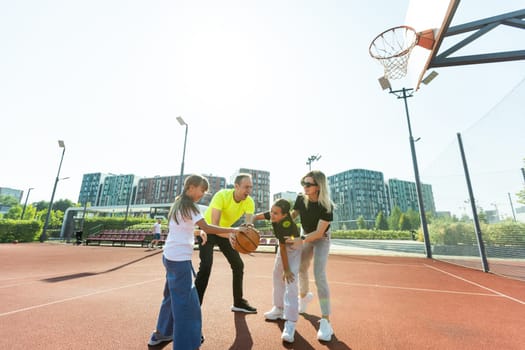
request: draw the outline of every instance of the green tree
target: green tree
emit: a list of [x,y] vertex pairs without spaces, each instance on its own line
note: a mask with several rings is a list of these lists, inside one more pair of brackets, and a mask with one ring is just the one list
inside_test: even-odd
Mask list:
[[[60,210],[51,210],[48,225],[49,228],[57,228],[61,226],[63,220],[64,214],[65,213]],[[47,209],[37,212],[37,216],[39,220],[43,223],[45,223],[46,218],[47,214]]]
[[487,216],[483,208],[479,207],[478,212],[478,217],[479,221],[486,224],[487,222],[488,224]]
[[36,210],[39,214],[42,210],[47,210],[48,206],[49,206],[49,202],[44,201],[40,201],[38,202],[34,202],[33,205],[36,209]]
[[52,210],[59,210],[63,212],[65,212],[68,208],[77,206],[77,205],[70,200],[68,199],[60,199],[60,200],[53,202]]
[[4,216],[5,219],[12,219],[16,220],[20,219],[20,216],[22,212],[22,208],[20,205],[16,204],[16,205],[11,206],[7,213]]
[[383,211],[380,211],[377,216],[376,218],[375,225],[375,229],[380,230],[388,230],[388,223],[383,213]]
[[410,222],[410,228],[414,230],[415,230],[419,229],[420,225],[420,216],[419,212],[414,210],[411,208],[409,208],[405,214],[408,218]]
[[356,223],[359,230],[360,229],[367,229],[366,221],[365,220],[363,216],[364,215],[360,215],[357,219]]
[[14,196],[8,195],[0,195],[0,205],[10,207],[19,204],[19,201]]
[[396,205],[392,210],[391,214],[388,218],[388,225],[390,230],[399,230],[400,224],[400,219],[402,212],[400,208]]
[[413,230],[412,225],[408,216],[403,213],[402,213],[399,220],[399,230],[406,231]]
[[30,204],[28,204],[24,213],[24,217],[21,219],[26,220],[32,220],[35,218],[36,214],[36,208],[34,207]]

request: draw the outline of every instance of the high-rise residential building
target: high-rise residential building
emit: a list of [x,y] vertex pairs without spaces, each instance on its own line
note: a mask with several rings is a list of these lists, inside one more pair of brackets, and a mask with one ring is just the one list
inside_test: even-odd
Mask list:
[[19,203],[21,202],[23,194],[23,190],[14,189],[5,187],[0,187],[0,195],[6,196],[10,196],[15,198],[18,202]]
[[283,198],[287,200],[292,202],[292,208],[294,203],[296,199],[298,194],[297,192],[287,191],[285,192],[279,192],[274,194],[273,196],[273,200],[274,202],[279,199]]
[[128,174],[124,175],[119,175],[107,176],[104,180],[100,197],[99,206],[120,206],[132,204],[135,201],[136,189],[139,179],[138,177],[132,174]]
[[[419,207],[416,186],[415,182],[411,182],[397,179],[388,179],[388,191],[390,202],[390,208],[394,208],[396,206],[400,208],[402,212],[406,212],[409,209],[419,212]],[[436,212],[432,189],[432,186],[428,184],[421,184],[423,204],[426,213],[434,213]]]
[[171,176],[157,176],[149,178],[142,178],[138,181],[136,198],[133,204],[160,204],[173,203],[174,200],[177,194],[177,186],[180,175],[173,175]]
[[[22,190],[15,189],[4,187],[0,187],[0,195],[5,196],[10,196],[15,198],[18,202],[19,203],[21,203],[23,192]],[[11,207],[6,205],[0,205],[0,214],[4,214],[8,212],[9,211]]]
[[240,173],[247,173],[251,174],[253,183],[253,190],[251,195],[254,200],[255,204],[255,211],[256,213],[270,210],[270,172],[266,171],[244,168],[240,168],[237,174]]
[[389,208],[383,173],[378,171],[362,169],[352,169],[328,177],[332,199],[336,206],[333,225],[335,229],[344,228],[355,228],[357,219],[362,216],[369,226],[374,223],[376,218],[380,211],[385,215],[389,215]]
[[[138,183],[136,199],[132,204],[160,204],[173,203],[178,193],[177,188],[180,175],[174,175],[170,176],[156,176],[152,178],[141,178]],[[199,204],[208,205],[213,195],[218,191],[226,187],[226,178],[210,175],[202,175],[207,178],[209,185],[208,191],[199,202]],[[184,175],[184,179],[189,175]]]
[[89,174],[84,174],[83,177],[79,195],[78,199],[78,203],[84,206],[89,203],[91,207],[92,206],[98,206],[99,204],[100,194],[102,189],[103,179],[108,175],[100,173],[91,173]]

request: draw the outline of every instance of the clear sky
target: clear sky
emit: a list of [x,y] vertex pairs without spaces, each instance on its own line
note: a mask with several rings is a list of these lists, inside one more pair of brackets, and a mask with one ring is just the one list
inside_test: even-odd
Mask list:
[[[0,2],[0,113],[2,122],[0,144],[2,152],[0,186],[25,190],[33,186],[29,202],[50,199],[61,155],[57,140],[65,141],[66,149],[60,177],[55,199],[77,200],[83,173],[101,172],[147,176],[180,174],[184,131],[175,118],[182,115],[189,127],[184,171],[228,177],[240,167],[271,171],[271,192],[300,191],[299,178],[308,170],[307,157],[318,154],[322,157],[311,165],[330,175],[356,167],[384,172],[386,178],[414,180],[403,102],[381,90],[377,81],[383,70],[367,53],[371,40],[383,30],[404,23],[409,1],[212,0],[170,1],[105,0],[79,1],[22,0]],[[416,148],[423,181],[432,184],[433,178],[425,173],[454,141],[457,133],[468,129],[487,114],[525,78],[525,61],[436,69],[440,74],[430,85],[422,87],[409,102],[414,137],[421,137]],[[452,25],[522,9],[523,0],[462,0]],[[484,50],[523,49],[524,30],[500,30],[478,45]],[[523,141],[507,153],[513,172],[523,166]],[[448,205],[442,192],[435,194],[438,210],[459,210]],[[515,193],[522,185],[518,179],[508,190]],[[524,111],[521,102],[512,111]]]

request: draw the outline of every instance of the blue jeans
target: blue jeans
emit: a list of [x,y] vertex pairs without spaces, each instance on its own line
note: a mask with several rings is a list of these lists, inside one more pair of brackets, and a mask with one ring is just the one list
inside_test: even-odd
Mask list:
[[191,261],[171,261],[163,257],[163,263],[166,269],[166,281],[164,289],[164,295],[159,314],[157,324],[157,331],[163,335],[173,334],[173,349],[182,350],[194,350],[199,348],[201,343],[202,320],[201,311],[198,295],[194,285],[192,276],[193,272]]

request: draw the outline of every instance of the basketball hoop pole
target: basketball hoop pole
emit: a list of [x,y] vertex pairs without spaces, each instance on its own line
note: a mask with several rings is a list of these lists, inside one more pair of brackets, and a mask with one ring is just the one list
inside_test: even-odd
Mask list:
[[426,254],[427,258],[432,258],[432,254],[428,229],[423,200],[422,191],[415,148],[415,142],[412,133],[407,98],[412,97],[415,89],[409,89],[403,88],[400,90],[393,90],[389,87],[389,93],[394,94],[399,99],[403,98],[405,109],[407,122],[409,134],[409,138],[414,172],[420,217],[424,239]]

